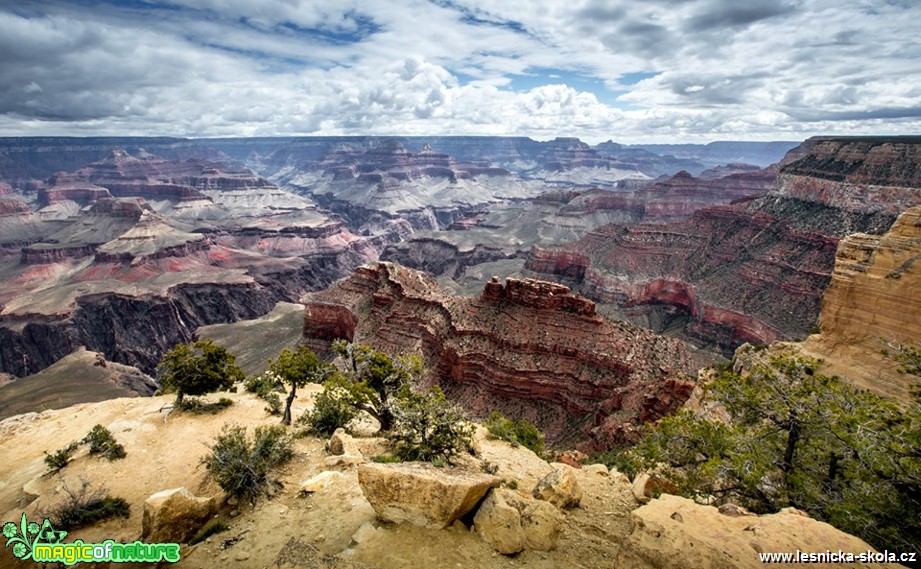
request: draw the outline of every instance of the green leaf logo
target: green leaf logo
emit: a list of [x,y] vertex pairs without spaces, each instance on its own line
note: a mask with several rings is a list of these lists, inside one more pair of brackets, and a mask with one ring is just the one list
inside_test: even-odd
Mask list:
[[5,544],[6,548],[12,545],[12,552],[15,557],[21,560],[27,560],[31,558],[34,546],[39,543],[46,543],[53,544],[60,543],[67,534],[65,531],[55,530],[49,520],[45,518],[41,526],[37,523],[28,521],[24,512],[19,525],[14,522],[3,523],[2,531],[3,535],[7,540]]

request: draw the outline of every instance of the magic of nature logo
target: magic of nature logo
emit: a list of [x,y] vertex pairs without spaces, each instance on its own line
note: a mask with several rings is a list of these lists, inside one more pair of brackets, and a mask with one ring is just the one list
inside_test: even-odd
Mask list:
[[154,563],[163,561],[178,562],[180,558],[179,545],[174,543],[156,543],[150,544],[138,541],[130,543],[119,543],[109,539],[99,543],[86,543],[79,539],[71,543],[63,543],[68,532],[55,529],[47,517],[41,525],[36,522],[28,522],[26,514],[23,513],[20,523],[10,522],[3,524],[2,530],[3,536],[7,539],[5,547],[12,547],[13,556],[21,560],[32,560],[39,563],[56,562],[71,565],[88,562],[149,562]]

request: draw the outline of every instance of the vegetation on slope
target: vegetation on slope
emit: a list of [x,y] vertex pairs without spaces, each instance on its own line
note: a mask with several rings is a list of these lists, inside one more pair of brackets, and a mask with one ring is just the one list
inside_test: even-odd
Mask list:
[[793,506],[883,549],[909,551],[921,549],[921,400],[915,399],[904,408],[872,393],[855,390],[836,378],[818,373],[819,361],[800,356],[781,355],[745,374],[724,371],[706,386],[708,397],[728,412],[727,421],[709,421],[687,410],[659,421],[636,446],[617,455],[613,462],[625,470],[650,470],[669,481],[682,495],[713,503],[735,502],[761,514]]

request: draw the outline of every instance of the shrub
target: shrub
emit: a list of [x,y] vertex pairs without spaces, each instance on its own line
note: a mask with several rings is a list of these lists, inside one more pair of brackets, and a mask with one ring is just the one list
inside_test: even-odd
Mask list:
[[387,453],[378,455],[372,457],[372,461],[376,463],[381,463],[385,464],[390,463],[399,463],[403,461],[400,458],[391,454],[385,454]]
[[274,392],[282,387],[282,382],[280,377],[269,370],[259,375],[247,378],[244,383],[245,390],[263,398],[270,393]]
[[229,528],[226,524],[219,520],[217,521],[209,521],[206,525],[201,528],[197,534],[190,539],[188,545],[191,546],[203,541],[211,536],[228,530]]
[[101,425],[97,424],[92,429],[81,441],[90,445],[89,454],[98,454],[110,461],[123,458],[127,455],[123,445],[119,444],[109,430]]
[[545,437],[539,429],[525,419],[519,419],[516,423],[497,412],[493,412],[484,424],[494,437],[524,446],[539,455],[543,454],[545,450]]
[[80,487],[75,490],[71,490],[65,481],[62,485],[66,496],[65,501],[46,512],[40,512],[38,517],[45,517],[50,520],[55,529],[67,531],[92,525],[101,521],[115,517],[128,518],[130,514],[130,507],[124,499],[108,495],[108,489],[102,488],[91,490],[87,479],[81,478]]
[[233,405],[233,401],[225,397],[220,398],[217,402],[209,403],[199,398],[189,397],[176,405],[177,410],[194,414],[215,414]]
[[265,400],[267,404],[265,408],[265,412],[273,416],[282,415],[282,402],[280,396],[275,392],[270,392],[259,397]]
[[459,453],[468,451],[472,443],[474,428],[466,419],[462,411],[456,406],[448,401],[438,387],[422,394],[414,394],[405,388],[395,399],[395,404],[393,408],[394,422],[390,437],[394,443],[395,455],[404,460],[411,461],[416,460],[433,462],[447,460]]
[[45,453],[45,457],[44,461],[51,472],[55,472],[65,467],[79,447],[79,441],[74,441],[65,447],[51,454]]
[[269,478],[270,471],[289,460],[293,455],[292,442],[284,427],[276,425],[269,427],[257,427],[252,441],[247,437],[245,428],[241,426],[229,426],[224,428],[211,447],[211,453],[202,459],[202,463],[224,491],[234,496],[248,499],[253,502],[261,494],[267,491],[272,483]]
[[345,387],[334,381],[324,383],[324,389],[316,399],[313,409],[307,412],[298,419],[298,423],[306,425],[311,431],[318,434],[329,435],[339,428],[344,428],[358,415],[358,410],[353,404],[349,393]]

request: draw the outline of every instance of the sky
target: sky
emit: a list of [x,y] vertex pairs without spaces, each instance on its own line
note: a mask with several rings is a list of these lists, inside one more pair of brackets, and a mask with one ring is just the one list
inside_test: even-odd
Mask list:
[[0,136],[95,135],[181,136],[190,137],[320,135],[521,135],[541,139],[575,135],[588,142],[706,142],[714,140],[800,140],[815,134],[921,134],[921,0],[66,0],[0,0]]

